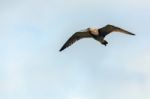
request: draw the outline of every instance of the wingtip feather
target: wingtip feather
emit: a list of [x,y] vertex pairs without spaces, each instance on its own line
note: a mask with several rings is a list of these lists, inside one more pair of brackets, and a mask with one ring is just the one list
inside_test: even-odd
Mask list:
[[63,46],[59,51],[61,52],[62,51],[67,47]]
[[134,36],[136,35],[133,33],[129,33]]
[[61,52],[63,50],[62,47],[59,51]]

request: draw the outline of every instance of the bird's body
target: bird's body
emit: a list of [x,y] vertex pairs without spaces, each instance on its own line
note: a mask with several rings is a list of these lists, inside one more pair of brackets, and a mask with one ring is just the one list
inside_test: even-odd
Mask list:
[[90,33],[94,35],[99,35],[99,32],[97,28],[89,28]]
[[74,33],[62,47],[60,50],[61,51],[65,49],[67,47],[68,47],[78,40],[84,38],[93,38],[98,41],[102,44],[106,46],[108,43],[105,39],[104,41],[105,36],[113,32],[120,32],[131,35],[136,35],[132,33],[118,27],[111,25],[106,25],[106,26],[99,29],[95,28],[88,28],[83,31],[81,31]]

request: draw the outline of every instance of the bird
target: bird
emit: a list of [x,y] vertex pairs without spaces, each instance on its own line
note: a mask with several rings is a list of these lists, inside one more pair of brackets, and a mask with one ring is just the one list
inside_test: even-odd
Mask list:
[[127,34],[131,35],[135,35],[135,34],[123,29],[119,27],[117,27],[113,25],[107,24],[107,25],[101,28],[87,28],[81,31],[75,32],[66,42],[61,48],[59,51],[63,51],[65,49],[70,46],[77,41],[84,38],[92,38],[99,42],[103,45],[105,46],[109,43],[105,40],[105,37],[109,34],[113,33],[114,32],[118,32]]

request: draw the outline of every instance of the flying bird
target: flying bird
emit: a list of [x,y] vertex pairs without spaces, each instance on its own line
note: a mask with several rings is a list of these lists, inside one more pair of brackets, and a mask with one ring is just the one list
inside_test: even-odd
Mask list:
[[92,38],[96,40],[102,44],[106,46],[108,43],[104,38],[109,34],[113,32],[119,32],[131,35],[136,35],[128,31],[118,27],[117,27],[109,24],[99,29],[97,28],[88,28],[82,31],[79,31],[73,34],[61,48],[59,51],[61,51],[70,46],[77,41],[83,38]]

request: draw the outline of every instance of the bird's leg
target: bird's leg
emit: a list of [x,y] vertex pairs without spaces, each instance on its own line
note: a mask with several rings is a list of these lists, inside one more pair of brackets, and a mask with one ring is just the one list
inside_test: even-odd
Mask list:
[[103,40],[100,41],[102,44],[106,46],[108,43],[107,41],[103,39]]
[[102,44],[106,46],[108,43],[105,39],[104,41],[104,37],[100,36],[94,35],[91,33],[90,33],[93,38],[98,41]]
[[101,43],[106,46],[108,43],[106,40],[103,40]]

